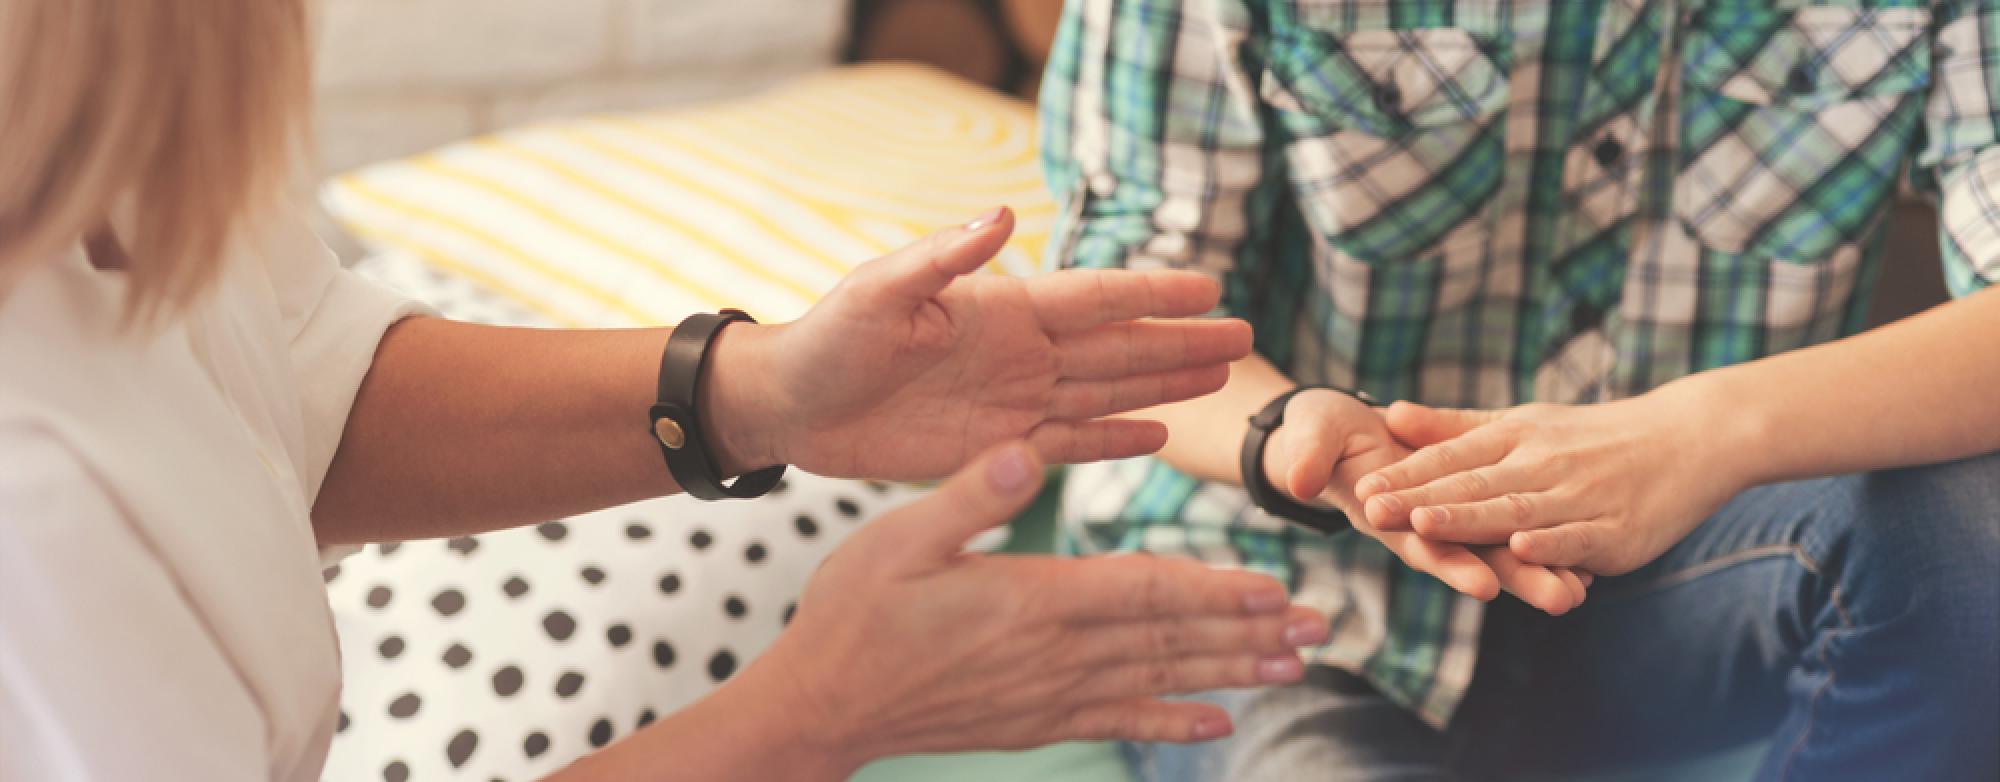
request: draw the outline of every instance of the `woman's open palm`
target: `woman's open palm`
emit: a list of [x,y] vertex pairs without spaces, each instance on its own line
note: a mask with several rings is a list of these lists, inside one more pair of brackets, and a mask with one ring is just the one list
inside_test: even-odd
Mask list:
[[992,217],[939,233],[860,267],[803,318],[783,328],[772,339],[775,392],[786,398],[766,409],[787,411],[777,452],[788,462],[819,474],[907,480],[944,476],[990,445],[1024,437],[1049,461],[1076,462],[1148,454],[1165,444],[1166,428],[1155,422],[1105,417],[1213,392],[1227,381],[1227,365],[1251,348],[1251,329],[1242,321],[1193,317],[1215,308],[1220,286],[1202,274],[1182,271],[1068,271],[1027,279],[971,274],[1003,246],[1013,227],[1012,214],[1000,209]]

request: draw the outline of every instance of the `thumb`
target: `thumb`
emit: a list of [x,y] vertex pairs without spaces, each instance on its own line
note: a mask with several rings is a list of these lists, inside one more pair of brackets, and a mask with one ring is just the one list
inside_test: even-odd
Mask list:
[[1393,436],[1407,447],[1414,450],[1457,437],[1501,417],[1504,411],[1436,408],[1399,400],[1391,406],[1385,416],[1386,423]]
[[975,271],[998,252],[1010,236],[1014,223],[1012,211],[1005,207],[998,207],[966,224],[936,232],[890,254],[856,268],[853,278],[868,290],[868,299],[877,306],[910,308],[935,296],[958,277]]
[[1025,509],[1038,494],[1044,479],[1042,463],[1031,447],[1021,441],[1013,441],[990,449],[950,477],[928,495],[896,511],[892,523],[900,528],[892,534],[903,542],[903,547],[928,561],[941,562],[960,553],[974,536],[1008,521]]

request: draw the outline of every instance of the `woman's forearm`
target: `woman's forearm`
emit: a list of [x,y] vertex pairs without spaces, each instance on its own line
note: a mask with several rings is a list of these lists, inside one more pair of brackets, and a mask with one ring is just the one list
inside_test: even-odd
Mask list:
[[[321,544],[436,537],[469,533],[549,519],[679,491],[647,426],[668,329],[552,330],[503,328],[416,317],[396,325],[384,338],[352,408],[345,433],[312,511]],[[765,327],[738,323],[725,328],[715,342],[703,393],[705,422],[727,471],[759,467],[760,426],[772,417],[757,408],[758,341]]]
[[1242,484],[1238,448],[1248,429],[1248,417],[1256,413],[1274,398],[1297,385],[1260,355],[1253,354],[1232,364],[1228,382],[1223,388],[1209,395],[1170,405],[1144,410],[1136,415],[1166,423],[1170,438],[1158,455],[1180,471],[1205,480]]
[[1988,290],[1863,334],[1737,366],[1689,376],[1653,392],[1714,433],[1718,447],[1713,451],[1751,484],[1936,462],[2000,450],[2000,406],[1993,403],[1994,390],[2000,387],[2000,291]]

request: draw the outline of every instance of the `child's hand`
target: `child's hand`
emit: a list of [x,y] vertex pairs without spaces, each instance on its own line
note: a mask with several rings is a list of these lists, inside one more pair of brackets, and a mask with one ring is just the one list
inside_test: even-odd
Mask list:
[[1524,563],[1503,546],[1468,546],[1425,539],[1409,529],[1380,529],[1369,522],[1353,490],[1358,479],[1409,456],[1411,451],[1398,442],[1376,410],[1350,396],[1329,390],[1307,390],[1289,400],[1282,424],[1270,437],[1263,466],[1272,485],[1303,501],[1333,506],[1345,512],[1357,530],[1377,539],[1414,569],[1431,574],[1464,594],[1490,601],[1502,588],[1548,614],[1563,614],[1583,602],[1590,575]]

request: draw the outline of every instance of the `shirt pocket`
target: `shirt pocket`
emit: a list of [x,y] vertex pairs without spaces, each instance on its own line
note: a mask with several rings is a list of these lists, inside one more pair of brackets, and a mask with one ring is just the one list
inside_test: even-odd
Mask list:
[[1918,8],[1805,7],[1794,11],[1774,10],[1766,3],[1714,3],[1696,15],[1685,42],[1681,118],[1681,160],[1674,196],[1676,214],[1698,243],[1712,249],[1798,263],[1815,263],[1873,230],[1894,191],[1914,135],[1924,92],[1930,81],[1929,11]]
[[1369,264],[1415,259],[1463,246],[1483,246],[1491,231],[1485,211],[1503,180],[1503,116],[1509,92],[1505,50],[1495,38],[1453,28],[1357,31],[1331,34],[1305,28],[1275,35],[1262,93],[1285,133],[1287,163],[1301,209],[1330,245]]

